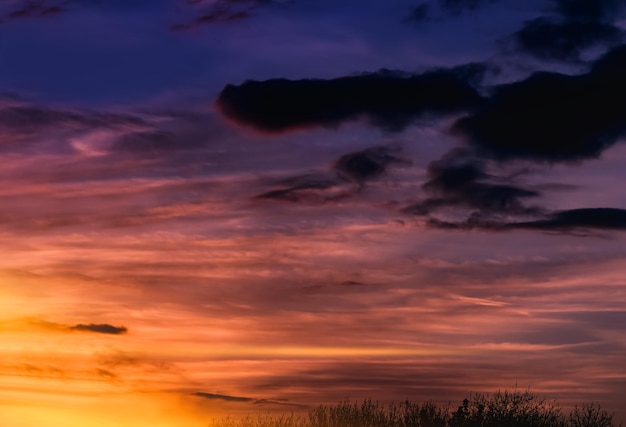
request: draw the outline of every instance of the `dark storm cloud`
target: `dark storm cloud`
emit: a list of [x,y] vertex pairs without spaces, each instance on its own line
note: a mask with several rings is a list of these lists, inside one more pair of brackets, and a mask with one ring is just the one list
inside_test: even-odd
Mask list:
[[545,17],[541,17],[526,22],[523,27],[513,36],[516,47],[521,51],[543,59],[578,60],[582,50],[599,45],[614,45],[619,43],[622,33],[620,29],[613,25],[607,23],[590,21],[572,21],[558,22]]
[[[549,213],[537,219],[530,221],[507,221],[497,216],[478,213],[471,215],[468,219],[461,221],[449,221],[431,217],[426,222],[427,227],[451,230],[474,230],[497,231],[509,231],[519,229],[531,229],[549,232],[569,233],[579,236],[588,236],[590,230],[626,230],[626,210],[614,208],[580,208]],[[404,212],[413,213],[417,208],[409,207]]]
[[565,161],[575,161],[597,157],[607,148],[616,143],[626,130],[626,113],[621,106],[621,101],[626,95],[626,45],[612,50],[595,63],[590,72],[582,75],[572,76],[557,73],[539,72],[522,81],[498,86],[493,95],[482,110],[472,115],[459,119],[452,127],[453,133],[464,137],[484,155],[498,160],[525,159],[550,162]]
[[[510,231],[517,229],[532,229],[546,231],[580,233],[586,230],[626,230],[626,210],[613,208],[583,208],[550,212],[540,207],[523,204],[525,199],[541,196],[539,192],[526,189],[512,183],[499,183],[512,178],[495,176],[486,172],[484,161],[474,157],[471,151],[456,148],[441,159],[433,162],[428,167],[429,180],[421,187],[431,196],[403,209],[402,213],[426,217],[425,226],[433,228],[456,230]],[[446,218],[442,213],[447,207],[453,207],[459,215],[465,212],[466,218],[462,220]]]
[[430,163],[427,171],[430,178],[422,187],[431,197],[405,208],[403,212],[418,215],[427,215],[441,208],[449,206],[463,207],[473,209],[483,213],[502,213],[527,214],[535,211],[535,208],[527,208],[521,203],[522,199],[540,196],[539,192],[528,190],[511,184],[498,182],[506,179],[494,176],[485,172],[485,166],[482,160],[474,158],[470,152],[463,150],[453,150],[441,159]]
[[444,115],[469,109],[479,104],[482,99],[472,87],[451,72],[436,71],[410,76],[388,71],[343,77],[328,80],[314,79],[295,80],[277,79],[262,81],[248,81],[238,86],[229,84],[221,91],[216,105],[225,116],[239,123],[266,132],[281,132],[314,126],[337,126],[345,121],[366,118],[376,125],[391,131],[401,130],[418,117],[426,115]]
[[87,332],[91,332],[103,334],[107,334],[118,335],[127,333],[127,328],[123,326],[118,327],[108,324],[78,324],[69,328],[72,330]]
[[621,0],[596,0],[592,1],[586,0],[552,0],[555,11],[568,19],[590,20],[601,21],[614,18],[624,7],[624,2]]
[[334,168],[339,174],[360,183],[377,178],[385,173],[389,165],[394,164],[407,164],[407,161],[392,154],[391,150],[387,147],[375,147],[361,151],[347,154],[340,157],[334,164]]
[[490,64],[481,62],[471,62],[459,65],[448,68],[441,68],[437,72],[450,74],[467,83],[473,86],[478,86],[488,72],[490,73],[497,74],[500,72],[499,68]]
[[581,208],[552,213],[548,218],[535,221],[511,224],[512,227],[519,228],[531,228],[545,230],[578,229],[576,228],[626,230],[626,210],[613,208]]
[[580,59],[580,54],[586,49],[594,47],[608,47],[618,44],[622,38],[624,32],[615,25],[615,20],[623,9],[623,2],[612,0],[589,1],[583,0],[553,0],[551,14],[526,21],[521,29],[512,35],[512,40],[515,48],[520,51],[543,59],[576,61]]

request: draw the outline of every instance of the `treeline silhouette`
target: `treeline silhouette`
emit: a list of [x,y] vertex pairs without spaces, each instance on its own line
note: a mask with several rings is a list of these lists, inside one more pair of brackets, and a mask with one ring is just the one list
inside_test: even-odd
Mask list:
[[472,394],[457,407],[450,405],[443,407],[430,402],[420,404],[411,402],[384,404],[367,399],[359,403],[344,400],[333,406],[322,405],[303,414],[260,414],[237,419],[229,417],[213,420],[211,427],[622,427],[614,422],[613,416],[596,403],[588,403],[576,406],[569,412],[563,412],[556,401],[549,401],[529,391],[499,391],[493,394]]

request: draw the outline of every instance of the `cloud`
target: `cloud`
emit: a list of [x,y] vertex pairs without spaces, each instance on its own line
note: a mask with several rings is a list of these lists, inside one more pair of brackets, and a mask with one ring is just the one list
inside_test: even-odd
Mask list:
[[608,47],[618,44],[622,40],[623,32],[614,22],[623,8],[623,2],[612,0],[587,1],[583,0],[552,0],[553,6],[551,15],[538,17],[525,22],[522,28],[510,37],[515,49],[542,59],[568,61],[579,61],[582,52],[586,49],[599,46]]
[[188,30],[210,24],[223,23],[248,19],[253,15],[254,10],[260,7],[274,5],[285,5],[293,2],[289,0],[219,0],[211,2],[206,2],[202,0],[186,0],[187,5],[198,8],[197,16],[186,23],[176,24],[170,27],[173,31]]
[[[519,229],[530,229],[548,231],[570,232],[579,235],[586,230],[626,230],[626,210],[614,208],[584,208],[555,211],[549,211],[537,206],[528,206],[522,201],[542,195],[537,191],[526,189],[513,183],[501,183],[497,181],[509,181],[513,178],[495,176],[486,172],[485,161],[474,157],[471,151],[464,149],[455,149],[445,155],[442,159],[430,163],[427,170],[430,178],[422,187],[429,197],[402,209],[402,213],[426,217],[425,223],[426,227],[453,230],[509,231]],[[446,208],[453,208],[452,214]]]
[[421,187],[432,197],[427,198],[404,209],[403,212],[418,215],[427,215],[449,206],[469,208],[478,211],[482,216],[497,213],[503,213],[520,215],[535,212],[536,208],[527,208],[521,203],[523,199],[540,196],[538,192],[507,183],[497,183],[506,179],[485,173],[485,166],[483,161],[472,156],[468,150],[456,149],[445,155],[442,159],[430,163],[427,170],[430,179]]
[[6,96],[0,97],[0,124],[6,130],[24,133],[30,133],[51,128],[63,127],[71,130],[86,127],[112,127],[117,125],[138,126],[147,125],[144,120],[136,116],[113,113],[104,113],[85,110],[79,111],[63,108],[44,107],[28,102],[17,97]]
[[103,112],[54,106],[44,106],[24,100],[16,96],[0,95],[0,137],[2,143],[0,150],[21,152],[36,151],[40,153],[48,149],[56,153],[63,152],[74,152],[77,148],[72,143],[78,136],[86,140],[89,135],[99,140],[106,134],[146,131],[154,127],[140,116],[124,113]]
[[72,326],[64,325],[64,324],[47,321],[35,318],[23,318],[0,322],[0,326],[4,329],[8,330],[17,329],[39,329],[54,332],[78,331],[117,335],[126,333],[128,331],[126,327],[122,326],[118,327],[108,324],[79,324]]
[[[392,154],[396,149],[389,147],[379,146],[343,155],[332,164],[332,168],[336,173],[336,177],[321,173],[300,175],[280,180],[274,184],[276,188],[258,195],[254,198],[296,202],[313,202],[322,203],[340,200],[353,196],[362,189],[365,183],[380,177],[385,173],[391,164],[408,164],[408,161]],[[357,183],[360,187],[355,187],[352,183]]]
[[217,394],[201,392],[196,392],[191,394],[192,395],[212,400],[221,400],[235,402],[253,402],[254,399],[246,397],[228,396],[230,395]]
[[419,23],[429,20],[431,11],[431,5],[427,3],[422,4],[411,8],[409,15],[407,20]]
[[[0,151],[34,155],[49,153],[68,155],[56,160],[67,163],[73,154],[82,162],[58,171],[59,176],[82,170],[104,177],[110,172],[101,173],[94,171],[104,167],[121,174],[125,168],[130,173],[138,172],[121,165],[124,162],[142,160],[179,165],[189,161],[190,151],[197,153],[207,147],[220,136],[223,127],[214,125],[213,118],[208,114],[197,114],[193,112],[161,111],[94,110],[70,106],[46,105],[26,100],[19,97],[0,94]],[[42,168],[37,172],[43,172],[52,168]],[[86,161],[94,163],[86,168]]]
[[386,172],[388,166],[392,164],[407,164],[407,161],[391,154],[392,150],[388,147],[374,147],[368,149],[343,155],[334,163],[334,168],[341,176],[345,176],[362,184],[366,181],[377,178]]
[[554,11],[569,19],[592,20],[601,21],[613,18],[624,8],[624,3],[620,0],[597,0],[593,1],[583,0],[552,0],[554,7]]
[[254,198],[294,202],[308,201],[311,202],[326,202],[336,200],[348,196],[345,190],[340,188],[340,184],[337,180],[321,174],[307,174],[280,180],[275,184],[277,188],[258,195]]
[[449,13],[457,15],[469,11],[474,11],[479,9],[487,4],[494,3],[499,0],[438,0],[442,8]]
[[87,332],[92,332],[96,333],[117,335],[124,334],[128,331],[126,327],[122,326],[118,327],[108,324],[78,324],[69,328],[72,330]]
[[616,143],[626,130],[626,114],[619,103],[626,95],[626,44],[610,51],[597,61],[588,73],[575,76],[546,72],[539,72],[522,81],[498,86],[484,108],[476,113],[457,120],[452,128],[453,134],[463,137],[483,155],[500,160],[523,159],[545,162],[576,161],[598,157],[605,149]]
[[309,406],[293,403],[291,403],[284,399],[255,399],[247,397],[241,397],[201,392],[196,392],[191,394],[200,397],[211,400],[221,400],[231,402],[247,402],[252,403],[256,405],[266,405],[266,404],[298,407],[305,408]]
[[[406,20],[420,23],[435,19],[436,17],[459,16],[468,12],[473,12],[484,7],[489,4],[497,2],[499,0],[435,0],[437,1],[425,2],[411,8],[408,19]],[[439,14],[436,13],[438,9]]]
[[574,60],[579,59],[581,52],[585,49],[600,45],[617,45],[621,39],[622,31],[616,26],[602,22],[586,21],[570,21],[560,22],[544,17],[541,17],[527,21],[521,29],[512,36],[517,49],[543,59]]
[[143,155],[156,154],[160,155],[165,152],[182,151],[201,149],[207,145],[206,138],[203,138],[199,135],[189,135],[184,132],[176,132],[164,129],[151,129],[134,132],[125,133],[112,143],[110,147],[110,152],[121,153],[130,153]]
[[475,230],[498,231],[509,231],[519,229],[531,229],[552,232],[562,232],[580,236],[587,236],[589,230],[626,230],[626,210],[614,208],[580,208],[576,209],[558,211],[546,214],[543,218],[527,221],[507,221],[497,217],[485,215],[472,215],[467,220],[459,221],[449,221],[431,217],[426,222],[427,227],[451,230]]
[[6,13],[1,22],[5,22],[10,20],[26,18],[43,17],[60,13],[66,11],[66,6],[71,0],[50,1],[46,0],[26,0],[24,1],[12,2],[9,6],[16,6]]
[[238,86],[229,84],[221,92],[217,101],[217,106],[222,114],[238,123],[265,132],[281,132],[316,126],[336,127],[345,121],[367,118],[374,124],[390,131],[401,130],[417,118],[427,115],[445,115],[473,108],[483,100],[471,86],[453,73],[441,70],[408,76],[400,73],[383,70],[375,73],[342,77],[328,80],[316,79],[293,80],[275,79],[264,81],[248,81]]
[[515,228],[529,228],[545,230],[567,230],[581,228],[622,230],[626,230],[626,210],[613,208],[581,208],[559,211],[551,214],[548,218],[536,221],[517,223],[510,225]]
[[51,322],[35,318],[25,317],[27,318],[22,318],[0,321],[0,328],[5,331],[11,330],[39,329],[43,330],[59,332],[66,331],[68,327],[60,323]]
[[211,24],[219,22],[229,22],[247,19],[251,16],[250,12],[245,10],[236,12],[228,9],[215,9],[195,18],[192,22],[183,24],[174,24],[169,28],[174,31],[190,30],[207,24]]

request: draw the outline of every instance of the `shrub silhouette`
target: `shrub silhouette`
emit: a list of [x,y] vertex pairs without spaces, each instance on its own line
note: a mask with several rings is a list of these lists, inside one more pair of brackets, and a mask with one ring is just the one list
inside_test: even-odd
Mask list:
[[565,427],[564,420],[560,408],[554,403],[550,403],[534,394],[528,391],[523,392],[515,391],[511,392],[507,391],[501,392],[499,391],[490,397],[480,394],[472,396],[471,400],[465,399],[462,404],[451,416],[449,420],[449,427],[499,427],[503,426],[512,427]]
[[613,421],[613,416],[604,410],[603,411],[598,403],[590,403],[580,406],[576,406],[573,411],[569,414],[568,421],[568,427],[610,427],[614,426]]
[[210,427],[620,427],[613,422],[613,415],[604,410],[596,402],[577,406],[568,414],[563,413],[556,402],[546,400],[529,391],[499,391],[491,395],[473,394],[466,398],[454,411],[428,402],[421,404],[408,401],[401,404],[393,403],[386,405],[367,399],[359,403],[344,400],[333,406],[322,405],[310,410],[304,415],[285,414],[279,415],[263,414],[237,419],[227,417],[213,421]]
[[367,399],[359,405],[345,400],[334,406],[320,406],[308,412],[307,423],[299,424],[303,427],[447,427],[448,412],[442,409],[431,403],[420,404],[407,401],[402,404],[392,404],[385,406]]

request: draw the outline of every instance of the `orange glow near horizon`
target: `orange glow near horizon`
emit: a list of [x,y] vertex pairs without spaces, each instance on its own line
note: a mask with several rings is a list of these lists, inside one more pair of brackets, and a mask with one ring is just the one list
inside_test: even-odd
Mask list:
[[[610,314],[624,298],[621,263],[606,261],[601,277],[610,301],[590,291],[578,265],[540,284],[514,277],[499,281],[500,290],[494,293],[488,284],[475,279],[464,283],[430,274],[441,267],[441,260],[420,260],[419,268],[407,260],[393,260],[393,251],[386,255],[394,263],[390,274],[377,266],[375,255],[362,248],[351,254],[346,243],[331,240],[332,231],[326,229],[302,242],[292,236],[281,237],[288,255],[262,250],[266,238],[233,238],[199,239],[177,253],[180,242],[175,235],[145,235],[145,242],[129,237],[101,236],[100,246],[81,252],[84,241],[74,235],[56,245],[46,238],[41,252],[33,254],[29,268],[4,270],[0,278],[0,413],[11,426],[40,427],[45,420],[58,420],[68,427],[103,426],[202,426],[218,415],[252,413],[259,410],[300,411],[320,403],[333,403],[345,397],[431,400],[446,404],[474,391],[489,392],[523,383],[559,399],[566,406],[591,390],[602,395],[603,389],[584,385],[619,378],[610,370],[621,362],[606,357],[607,369],[592,369],[584,348],[594,342],[524,338],[545,330],[557,337],[566,321],[554,317],[554,313],[584,316],[587,302],[598,298]],[[363,382],[371,375],[408,383],[382,398],[374,385]],[[562,369],[553,360],[570,360],[564,369],[577,372],[577,377],[561,383],[545,375],[546,370]],[[336,231],[352,238],[365,236],[381,239],[376,227],[346,227]],[[363,278],[342,275],[342,263],[371,263]],[[481,264],[447,262],[444,268],[481,272]],[[211,261],[195,270],[189,270],[189,259],[198,262],[206,257]],[[543,292],[565,294],[559,302],[543,296]],[[66,245],[72,262],[59,266]],[[391,230],[390,245],[402,237],[402,233]],[[302,282],[289,282],[294,273]],[[208,398],[193,395],[207,392]],[[416,378],[414,385],[405,378]]]
[[[499,341],[489,338],[496,332],[512,328],[520,320],[531,322],[534,309],[501,296],[489,298],[449,292],[431,293],[418,308],[408,304],[394,310],[367,308],[367,316],[379,316],[381,320],[399,313],[406,317],[430,319],[418,329],[411,329],[412,339],[403,338],[401,328],[371,330],[351,343],[336,336],[321,336],[312,344],[307,344],[290,325],[279,323],[281,315],[266,314],[264,320],[275,323],[273,332],[261,327],[259,313],[248,318],[249,305],[233,306],[234,313],[185,310],[186,300],[165,301],[139,306],[147,290],[114,281],[75,276],[27,275],[7,271],[2,278],[2,315],[0,327],[0,411],[12,426],[39,427],[44,420],[57,420],[67,426],[149,426],[198,425],[219,414],[246,412],[245,405],[219,401],[206,401],[192,394],[199,391],[230,396],[248,396],[248,383],[262,382],[281,373],[275,362],[297,378],[299,369],[333,370],[337,364],[354,362],[394,366],[414,365],[425,372],[442,363],[450,369],[460,369],[469,360],[489,359],[503,363],[540,354],[576,351],[576,346],[514,342],[505,333]],[[347,316],[337,313],[291,313],[291,320],[309,333],[315,328],[322,330],[337,323],[354,329]],[[305,386],[285,386],[296,403],[307,405],[331,401],[350,391],[340,386],[332,396],[307,397],[311,391]],[[73,325],[90,323],[128,327],[128,333],[110,334],[74,330]],[[553,381],[539,381],[541,372],[535,372],[534,388],[557,394],[561,387]],[[432,339],[439,334],[465,334],[465,342],[439,344]],[[476,377],[470,381],[486,392],[502,383],[485,381]],[[455,306],[461,312],[449,319],[437,317],[436,312]],[[552,289],[574,286],[580,279],[565,280],[561,283],[549,283]],[[254,399],[273,401],[275,393],[254,392]],[[464,308],[481,311],[483,317],[463,317]],[[584,388],[570,381],[562,386],[582,394]],[[609,287],[617,277],[614,269],[605,274]],[[406,297],[411,294],[401,289],[389,295]],[[355,293],[353,301],[366,300],[367,294]],[[599,378],[608,373],[587,371],[587,375]],[[553,309],[549,303],[541,312],[548,313]],[[417,333],[421,334],[423,344],[416,344]],[[509,386],[520,380],[512,375]],[[349,315],[358,319],[360,315],[357,310]],[[493,322],[498,317],[509,321]],[[434,396],[442,402],[449,398]],[[393,398],[411,398],[401,394]],[[353,290],[363,292],[361,285]],[[257,410],[253,405],[247,411]]]

